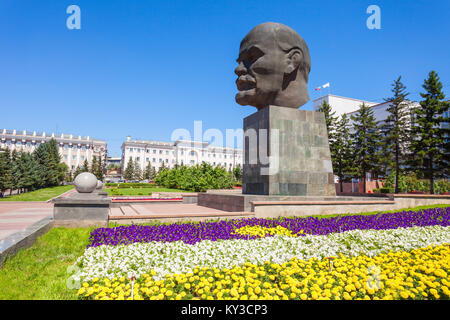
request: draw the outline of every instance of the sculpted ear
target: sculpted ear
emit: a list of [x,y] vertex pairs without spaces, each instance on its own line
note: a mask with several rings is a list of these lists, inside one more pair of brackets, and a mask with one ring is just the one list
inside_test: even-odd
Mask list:
[[303,58],[303,54],[301,50],[297,48],[294,48],[288,52],[287,55],[287,64],[285,72],[286,74],[290,74],[294,71],[297,70]]

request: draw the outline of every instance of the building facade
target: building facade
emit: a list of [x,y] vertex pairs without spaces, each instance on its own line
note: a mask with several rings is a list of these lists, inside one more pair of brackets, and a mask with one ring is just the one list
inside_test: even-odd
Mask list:
[[[360,106],[364,103],[371,108],[376,121],[379,121],[380,125],[385,121],[389,114],[387,110],[390,104],[389,102],[385,102],[379,103],[356,99],[337,96],[331,95],[327,95],[314,100],[313,106],[315,111],[319,110],[324,100],[331,106],[332,110],[336,112],[336,116],[342,116],[345,112],[349,120],[350,126],[353,122],[350,117],[356,114]],[[418,102],[408,101],[405,101],[410,112],[415,108],[420,106]],[[411,116],[408,122],[411,126]]]
[[95,156],[105,162],[107,153],[107,143],[104,141],[95,139],[91,137],[76,136],[71,134],[49,134],[36,132],[2,129],[4,130],[0,130],[0,148],[32,153],[41,143],[44,143],[52,139],[55,139],[58,145],[62,161],[67,164],[70,170],[74,171],[78,166],[82,166],[86,159],[90,165],[94,156]]
[[314,111],[318,111],[318,110],[322,105],[324,101],[328,103],[336,113],[336,116],[340,116],[345,113],[349,113],[358,110],[360,106],[364,103],[368,106],[374,106],[380,103],[374,102],[364,100],[351,98],[332,95],[328,94],[328,95],[323,96],[313,100],[313,105]]
[[141,170],[145,170],[149,163],[157,170],[161,167],[164,162],[164,167],[172,167],[176,164],[195,165],[204,162],[208,163],[214,166],[222,166],[229,170],[242,165],[242,149],[228,148],[211,146],[208,142],[178,140],[174,142],[164,142],[145,140],[132,140],[129,136],[122,146],[122,173],[127,166],[130,159],[134,162],[137,161],[140,165]]

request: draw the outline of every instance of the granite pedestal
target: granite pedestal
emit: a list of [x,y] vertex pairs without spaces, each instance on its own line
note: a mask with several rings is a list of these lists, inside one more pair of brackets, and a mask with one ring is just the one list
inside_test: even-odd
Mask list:
[[64,197],[53,199],[54,207],[54,215],[53,226],[75,227],[106,226],[108,225],[110,202],[111,204],[111,199],[107,198],[107,193],[100,191],[89,193],[73,193],[71,196],[63,198]]
[[242,182],[242,194],[267,195],[310,196],[335,196],[335,185],[324,113],[270,105],[258,111],[244,119],[244,158]]

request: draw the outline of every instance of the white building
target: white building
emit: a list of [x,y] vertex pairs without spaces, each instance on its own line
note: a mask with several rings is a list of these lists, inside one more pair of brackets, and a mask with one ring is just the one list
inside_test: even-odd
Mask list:
[[[331,106],[332,110],[336,112],[336,116],[340,116],[345,113],[349,120],[349,124],[352,124],[351,116],[356,114],[359,108],[363,102],[372,109],[375,119],[380,124],[385,121],[388,115],[387,110],[389,106],[389,102],[385,102],[379,103],[362,100],[331,95],[327,95],[314,100],[313,106],[315,111],[318,111],[324,101],[328,102]],[[409,110],[411,111],[414,108],[419,106],[419,103],[410,101],[407,101]]]
[[178,140],[174,142],[164,142],[145,140],[131,140],[129,136],[122,146],[122,171],[123,173],[130,159],[139,163],[142,171],[150,164],[157,170],[160,168],[163,162],[166,167],[172,167],[176,164],[181,165],[181,164],[190,165],[200,164],[203,162],[209,163],[214,166],[222,166],[227,169],[232,169],[240,165],[242,168],[242,149],[228,148],[211,146],[208,142],[192,141]]
[[316,112],[322,105],[323,101],[326,101],[332,108],[332,110],[336,112],[336,116],[340,116],[345,113],[349,113],[358,110],[360,106],[364,103],[368,106],[374,106],[380,103],[363,100],[333,95],[328,94],[328,95],[323,96],[313,100],[313,107]]
[[78,166],[82,166],[84,161],[87,160],[90,165],[94,156],[98,158],[101,157],[103,161],[106,159],[107,149],[107,143],[104,141],[95,139],[88,136],[85,137],[66,134],[50,134],[26,131],[1,129],[0,132],[0,148],[25,152],[33,152],[42,143],[44,143],[52,139],[55,139],[59,147],[59,152],[61,156],[61,160],[67,164],[70,170],[75,170]]

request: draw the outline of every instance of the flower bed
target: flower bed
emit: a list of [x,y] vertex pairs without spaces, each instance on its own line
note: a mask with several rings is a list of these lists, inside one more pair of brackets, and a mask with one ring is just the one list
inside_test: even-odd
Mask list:
[[[126,298],[141,299],[312,299],[326,298],[341,299],[379,299],[383,298],[400,299],[449,298],[447,274],[450,270],[449,248],[450,238],[450,207],[415,211],[406,211],[390,214],[347,216],[323,219],[312,218],[246,219],[205,223],[174,224],[155,226],[136,226],[96,229],[91,235],[91,242],[77,262],[81,269],[79,276],[84,285],[78,292],[81,299],[119,299]],[[373,282],[367,280],[371,274]],[[374,280],[378,287],[373,287]]]
[[341,216],[325,219],[320,219],[312,217],[302,218],[260,219],[256,218],[192,224],[175,224],[155,226],[133,226],[97,229],[91,234],[89,246],[128,244],[139,242],[164,241],[169,242],[181,240],[190,245],[204,240],[255,239],[259,236],[251,236],[233,233],[235,229],[247,226],[276,227],[280,226],[290,230],[296,234],[302,231],[307,234],[321,235],[358,229],[363,230],[374,229],[378,230],[398,228],[402,227],[439,225],[444,226],[450,226],[450,207],[430,209],[419,211],[406,211],[394,213],[370,215],[363,215]]
[[291,299],[406,299],[437,299],[450,297],[448,274],[450,267],[450,249],[448,245],[428,247],[409,251],[390,252],[373,257],[362,255],[354,257],[340,256],[334,260],[333,267],[328,261],[315,258],[308,260],[301,260],[294,258],[282,264],[266,262],[262,264],[246,263],[242,266],[221,269],[213,268],[196,268],[190,273],[175,274],[169,275],[162,280],[155,280],[151,277],[156,273],[145,274],[135,281],[124,277],[100,280],[96,278],[89,282],[85,282],[78,292],[79,297],[86,299],[190,299],[262,299],[266,300]]

